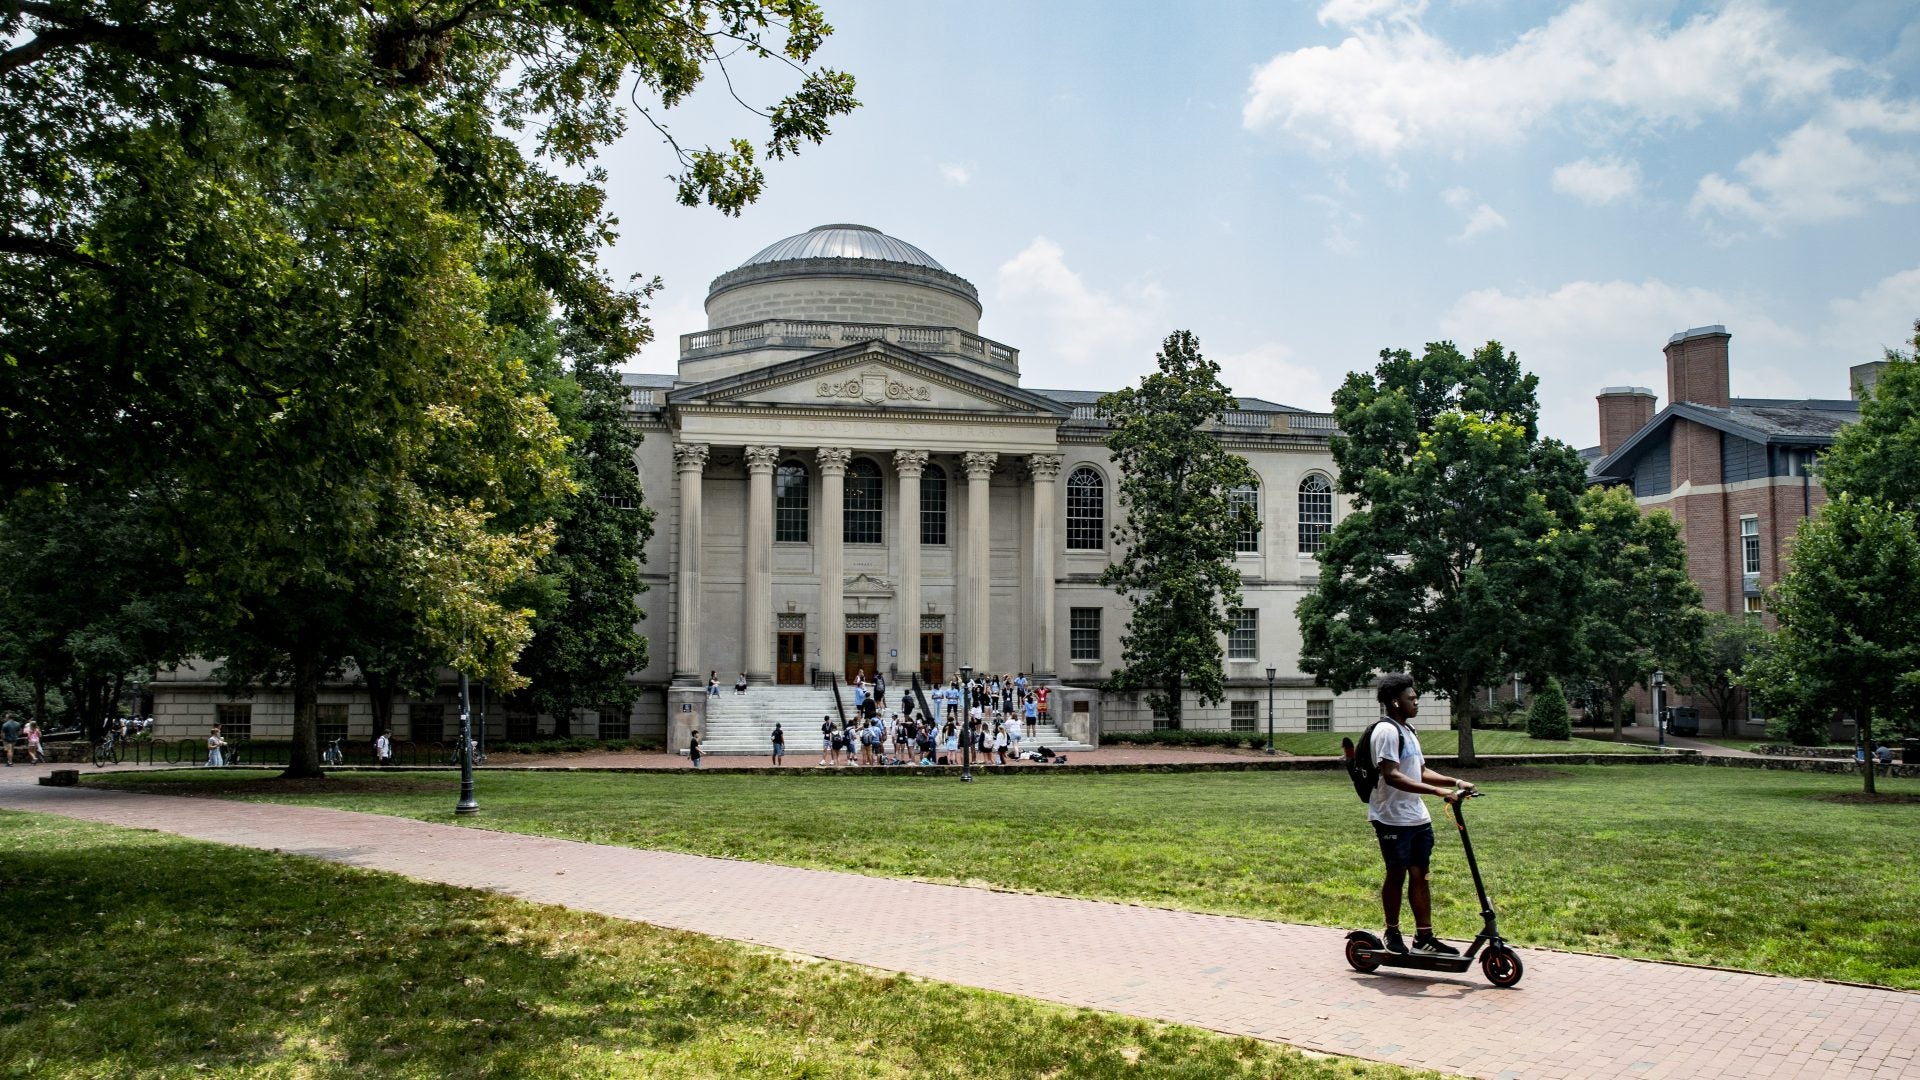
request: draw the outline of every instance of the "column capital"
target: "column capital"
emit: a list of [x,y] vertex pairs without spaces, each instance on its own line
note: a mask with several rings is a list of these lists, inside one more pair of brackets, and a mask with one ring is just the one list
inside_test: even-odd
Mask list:
[[823,475],[844,475],[853,453],[849,448],[816,448],[815,455],[818,466]]
[[703,470],[709,458],[710,446],[706,444],[696,444],[684,443],[673,445],[673,453],[676,469],[683,472]]
[[996,452],[970,452],[963,455],[962,462],[969,479],[987,479],[991,474],[999,456]]
[[899,476],[904,477],[922,475],[931,452],[924,450],[894,450],[892,458]]
[[1056,480],[1063,463],[1063,454],[1033,454],[1028,456],[1027,463],[1029,471],[1033,479],[1051,481]]
[[746,446],[745,453],[749,473],[771,473],[777,466],[781,451],[779,447],[769,446]]

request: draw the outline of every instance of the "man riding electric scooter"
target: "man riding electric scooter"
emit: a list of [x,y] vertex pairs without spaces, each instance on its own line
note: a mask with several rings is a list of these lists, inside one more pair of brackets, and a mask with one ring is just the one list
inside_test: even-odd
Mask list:
[[1474,791],[1474,785],[1426,768],[1419,740],[1410,723],[1418,713],[1418,694],[1411,676],[1393,673],[1383,679],[1376,693],[1383,708],[1383,722],[1373,726],[1369,745],[1362,748],[1376,765],[1379,774],[1369,804],[1368,816],[1377,836],[1386,869],[1381,896],[1385,919],[1384,945],[1392,953],[1408,953],[1399,924],[1403,886],[1415,919],[1416,932],[1410,949],[1415,953],[1438,956],[1459,954],[1459,950],[1434,936],[1432,926],[1428,871],[1434,840],[1431,817],[1421,796],[1436,795],[1453,804]]

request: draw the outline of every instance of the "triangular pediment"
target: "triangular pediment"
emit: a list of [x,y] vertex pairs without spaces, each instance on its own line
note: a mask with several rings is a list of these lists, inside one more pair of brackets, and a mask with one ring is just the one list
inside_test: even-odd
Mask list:
[[949,412],[975,412],[1065,417],[1071,410],[1060,403],[889,342],[873,341],[857,343],[768,367],[674,389],[667,398],[673,406],[738,404]]

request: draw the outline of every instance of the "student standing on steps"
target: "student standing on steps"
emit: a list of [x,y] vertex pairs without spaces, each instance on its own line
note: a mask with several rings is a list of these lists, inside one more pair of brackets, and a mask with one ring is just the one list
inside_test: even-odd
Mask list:
[[1378,769],[1378,779],[1369,802],[1369,816],[1386,866],[1381,895],[1386,922],[1384,940],[1389,951],[1408,951],[1399,927],[1403,885],[1417,925],[1412,951],[1434,954],[1457,954],[1458,950],[1433,935],[1428,872],[1434,837],[1430,815],[1421,796],[1434,794],[1453,804],[1475,786],[1426,768],[1419,740],[1411,724],[1418,711],[1418,695],[1412,678],[1404,674],[1385,675],[1376,693],[1383,710],[1382,721],[1372,726],[1368,750]]

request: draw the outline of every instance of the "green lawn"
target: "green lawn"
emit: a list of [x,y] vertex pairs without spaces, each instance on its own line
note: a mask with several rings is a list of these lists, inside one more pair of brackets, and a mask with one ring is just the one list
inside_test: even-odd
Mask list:
[[7,901],[7,933],[0,936],[0,1075],[24,1077],[679,1077],[830,1078],[965,1077],[1398,1078],[1416,1075],[1393,1067],[1303,1055],[1283,1047],[787,956],[763,949],[302,859],[39,815],[0,813],[0,893]]
[[[824,776],[796,768],[791,775],[485,773],[479,779],[480,827],[874,874],[1013,888],[1327,925],[1377,926],[1377,850],[1344,774],[1332,772],[986,776],[968,786],[948,778]],[[1860,787],[1855,777],[1675,765],[1508,768],[1483,777],[1489,797],[1470,804],[1478,850],[1506,932],[1523,943],[1919,988],[1920,803],[1841,803]],[[318,794],[283,794],[269,781],[232,793],[450,822],[456,781],[433,773],[384,778],[342,774]],[[1442,933],[1469,934],[1478,922],[1456,837],[1443,821],[1435,861],[1438,925]],[[86,778],[176,790],[231,788],[233,776],[193,772]],[[1912,801],[1916,784],[1882,779],[1882,790]]]
[[[1474,731],[1475,751],[1480,754],[1650,753],[1658,751],[1646,746],[1577,737],[1563,741],[1531,739],[1522,731],[1482,729]],[[1341,754],[1341,738],[1358,738],[1358,732],[1309,733],[1291,732],[1275,734],[1274,743],[1279,751],[1300,756],[1330,756]],[[1458,732],[1451,729],[1419,731],[1419,737],[1423,752],[1430,756],[1451,756],[1458,752]]]

